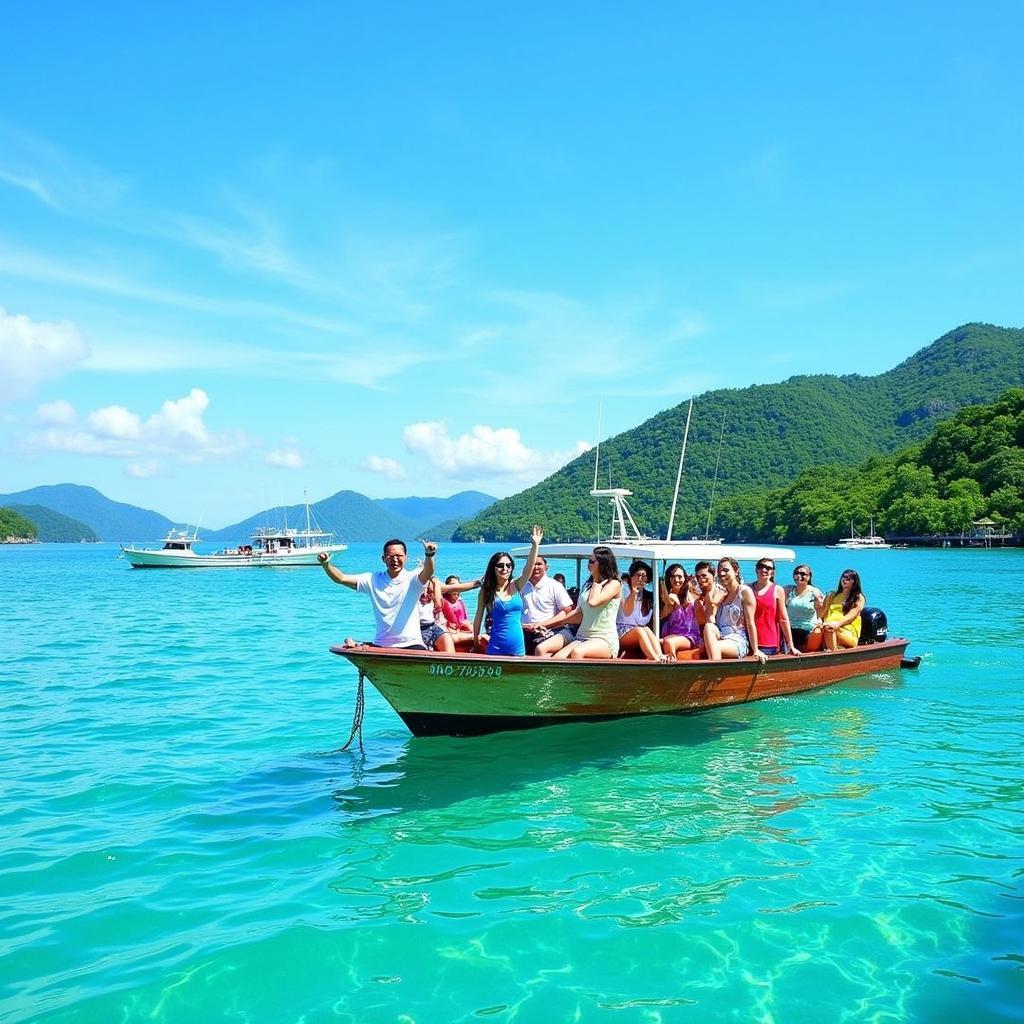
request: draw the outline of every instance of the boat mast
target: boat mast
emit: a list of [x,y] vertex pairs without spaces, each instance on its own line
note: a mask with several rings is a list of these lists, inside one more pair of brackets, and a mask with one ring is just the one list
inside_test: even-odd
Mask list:
[[689,404],[684,432],[684,436],[682,445],[669,521],[667,529],[666,541],[671,541],[678,496],[684,462],[693,404],[692,397]]
[[726,412],[723,410],[723,418],[721,430],[712,489],[708,510],[704,539],[707,540],[709,536],[712,513],[718,475],[726,421]]
[[[598,484],[600,444],[602,425],[603,403],[599,402],[597,432],[595,447],[595,458],[594,481],[592,490],[592,494],[598,490]],[[596,505],[596,524],[595,543],[600,543],[600,500]]]

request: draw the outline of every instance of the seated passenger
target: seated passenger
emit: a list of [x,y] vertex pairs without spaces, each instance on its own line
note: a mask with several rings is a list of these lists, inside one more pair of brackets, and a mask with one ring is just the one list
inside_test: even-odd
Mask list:
[[545,557],[537,555],[529,581],[522,592],[524,606],[523,615],[523,628],[527,655],[550,656],[574,639],[573,631],[566,625],[552,627],[549,622],[556,616],[572,611],[573,603],[563,585],[547,575],[548,566]]
[[428,580],[419,597],[419,619],[423,645],[429,650],[435,650],[454,654],[454,642],[444,626],[440,582],[435,576]]
[[794,583],[785,587],[787,611],[789,617],[794,644],[798,650],[805,652],[814,652],[820,650],[822,645],[821,619],[817,611],[817,604],[825,597],[820,590],[812,585],[813,574],[809,565],[803,563],[796,566],[793,571]]
[[742,658],[751,654],[763,663],[767,657],[758,647],[756,626],[754,620],[755,600],[750,587],[742,583],[738,563],[732,557],[724,557],[718,562],[718,580],[720,588],[708,601],[710,614],[704,629],[704,640],[708,658],[714,660]]
[[701,644],[701,632],[696,620],[696,609],[695,596],[683,566],[674,562],[666,570],[664,583],[662,587],[661,628],[661,645],[663,653],[670,658],[675,658],[679,651],[699,650]]
[[446,630],[455,644],[472,641],[473,634],[466,606],[459,594],[461,589],[470,589],[480,585],[480,580],[473,581],[465,588],[457,575],[450,575],[446,578],[444,586],[440,588],[442,597],[441,610]]
[[616,627],[619,638],[620,653],[638,649],[646,660],[664,661],[668,658],[660,649],[653,630],[648,626],[653,616],[653,594],[645,587],[652,575],[650,566],[639,560],[634,560],[624,578],[627,582],[622,585],[622,596],[616,619]]
[[579,626],[574,640],[553,655],[557,659],[602,659],[615,658],[620,647],[616,625],[616,617],[621,598],[622,589],[614,554],[607,546],[597,546],[588,560],[590,575],[580,594],[574,611],[556,619],[555,624],[578,622]]
[[524,606],[522,592],[533,570],[543,532],[540,526],[534,525],[531,535],[531,546],[522,575],[513,580],[514,562],[510,553],[500,552],[491,556],[482,579],[481,590],[473,625],[474,646],[479,647],[482,621],[488,612],[492,617],[492,627],[489,640],[486,645],[486,653],[494,655],[522,656],[526,654],[522,618]]
[[772,558],[762,558],[757,563],[755,569],[757,575],[752,590],[755,600],[755,610],[754,617],[757,630],[758,646],[765,655],[779,654],[784,641],[786,650],[797,655],[795,648],[786,606],[784,589],[774,582],[775,564]]
[[840,576],[838,587],[819,602],[817,609],[823,620],[822,630],[823,638],[823,645],[826,650],[835,651],[840,647],[852,648],[857,646],[861,632],[861,613],[866,602],[861,586],[859,574],[851,569],[846,569]]

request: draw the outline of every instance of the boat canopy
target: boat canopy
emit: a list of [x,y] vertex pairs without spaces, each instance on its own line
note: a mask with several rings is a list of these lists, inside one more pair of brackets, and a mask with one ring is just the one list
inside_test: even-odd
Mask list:
[[[684,540],[664,541],[652,539],[626,542],[606,541],[542,544],[538,552],[548,559],[586,559],[597,544],[609,547],[619,561],[634,560],[692,563],[705,560],[714,563],[724,557],[731,557],[740,562],[755,562],[767,557],[780,561],[796,561],[796,554],[792,549],[770,545],[728,544],[702,540]],[[528,546],[518,546],[511,549],[511,554],[516,557],[526,557],[530,550]]]

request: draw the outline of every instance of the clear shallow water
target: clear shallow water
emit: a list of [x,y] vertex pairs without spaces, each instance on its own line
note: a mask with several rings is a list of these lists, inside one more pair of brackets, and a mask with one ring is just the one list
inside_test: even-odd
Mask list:
[[[414,740],[374,691],[368,690],[364,757],[336,751],[349,733],[356,674],[326,647],[371,627],[367,604],[314,570],[132,572],[110,546],[0,547],[0,606],[8,623],[0,667],[0,1020],[6,1021],[719,1021],[1012,1021],[1024,1005],[1024,692],[1021,552],[802,552],[827,588],[847,562],[862,571],[870,601],[886,609],[892,632],[913,636],[921,670],[870,677],[822,692],[685,718],[656,718],[469,740]],[[492,548],[442,547],[439,571],[476,575]],[[355,571],[379,565],[377,546],[355,544],[342,563]],[[975,608],[1000,608],[997,631],[983,630]],[[950,628],[956,607],[972,625]]]

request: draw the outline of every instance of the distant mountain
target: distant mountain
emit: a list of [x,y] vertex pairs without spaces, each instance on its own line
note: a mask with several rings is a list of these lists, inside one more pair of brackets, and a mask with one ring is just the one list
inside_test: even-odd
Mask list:
[[[374,500],[354,491],[341,491],[311,506],[311,513],[322,528],[332,532],[342,541],[382,541],[396,535],[410,542],[441,520],[454,520],[450,529],[496,499],[478,492],[461,492],[449,498],[419,498]],[[33,523],[47,510],[76,522],[67,529],[84,531],[69,539],[88,538],[90,529],[101,540],[147,542],[162,539],[171,527],[190,525],[175,523],[159,513],[111,500],[92,487],[73,484],[43,486],[0,496],[0,506],[25,505],[39,510]],[[215,542],[247,540],[258,526],[278,526],[303,527],[305,523],[305,505],[294,505],[266,510],[219,530],[200,530],[201,540]],[[409,509],[411,515],[405,515],[390,507],[394,503]],[[54,519],[54,529],[60,529]]]
[[94,542],[99,539],[93,530],[85,524],[40,505],[24,505],[16,504],[9,507],[35,525],[38,530],[37,539],[41,542],[61,543]]
[[100,539],[110,541],[147,541],[163,538],[174,523],[158,513],[131,505],[113,501],[94,488],[73,484],[57,484],[37,487],[11,494],[0,495],[0,505],[20,504],[44,507],[88,526]]
[[463,491],[446,498],[416,497],[376,499],[378,503],[397,515],[413,522],[420,534],[437,524],[453,521],[457,524],[474,516],[498,500],[493,496],[477,491]]
[[[936,425],[967,405],[994,401],[1007,387],[1024,385],[1024,330],[974,323],[953,330],[891,370],[876,376],[798,376],[781,383],[711,391],[695,399],[673,536],[703,534],[712,498],[789,484],[805,468],[827,464],[856,465],[873,455],[889,453],[929,435]],[[593,483],[595,452],[582,455],[533,488],[499,501],[459,527],[454,539],[526,539],[531,523],[543,524],[549,538],[594,536],[598,514],[607,527],[608,508],[588,496]],[[682,403],[601,444],[600,482],[634,490],[632,505],[640,529],[652,535],[664,536],[669,516],[688,404]],[[837,365],[856,369],[856,349],[837,352]]]

